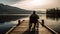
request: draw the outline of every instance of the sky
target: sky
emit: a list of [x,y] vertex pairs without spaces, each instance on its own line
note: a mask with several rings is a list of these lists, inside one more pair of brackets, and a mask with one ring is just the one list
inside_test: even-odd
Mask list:
[[11,5],[21,1],[23,0],[0,0],[0,4],[1,3],[8,5]]
[[29,10],[45,10],[51,8],[60,7],[60,0],[0,0],[0,4],[1,3],[12,6],[24,9]]

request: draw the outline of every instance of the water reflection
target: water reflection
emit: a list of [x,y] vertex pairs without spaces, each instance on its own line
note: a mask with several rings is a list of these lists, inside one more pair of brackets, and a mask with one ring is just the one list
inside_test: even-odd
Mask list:
[[21,18],[26,17],[28,16],[24,15],[0,15],[0,23],[12,21],[14,21]]
[[26,15],[0,15],[0,34],[4,34],[12,27],[16,24],[18,23],[18,19],[20,19],[28,16]]
[[[60,24],[60,15],[54,14],[47,14],[46,17],[47,18],[46,23],[48,26],[60,34],[60,26],[59,28]],[[50,24],[50,25],[49,26],[49,24]]]
[[5,34],[5,32],[6,32],[13,26],[14,26],[12,23],[8,22],[4,23],[0,23],[0,34]]
[[[3,21],[1,22],[0,23],[0,34],[3,34],[7,31],[13,26],[15,26],[13,25],[18,23],[17,19],[18,20],[20,19],[23,20],[28,20],[29,19],[28,15],[0,15],[0,21]],[[56,17],[52,16],[51,17],[45,14],[41,14],[39,15],[40,17],[39,21],[41,21],[43,18],[45,22],[45,25],[47,25],[51,28],[58,32],[59,34],[60,32],[60,19]],[[57,19],[58,19],[58,20],[57,21]],[[3,24],[3,22],[4,22],[4,23]],[[26,32],[25,31],[25,33],[26,33]]]
[[46,14],[46,18],[50,18],[54,20],[59,20],[60,19],[60,15],[50,14]]

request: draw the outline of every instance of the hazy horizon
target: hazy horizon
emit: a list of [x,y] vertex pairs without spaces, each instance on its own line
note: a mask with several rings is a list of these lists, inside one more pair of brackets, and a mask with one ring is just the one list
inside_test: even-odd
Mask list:
[[1,3],[12,6],[24,9],[29,10],[43,10],[43,11],[49,8],[54,8],[58,7],[59,9],[60,5],[60,0],[0,0],[0,4]]

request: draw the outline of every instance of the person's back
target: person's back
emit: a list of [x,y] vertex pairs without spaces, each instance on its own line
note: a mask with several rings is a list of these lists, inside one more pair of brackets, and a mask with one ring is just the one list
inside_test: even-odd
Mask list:
[[39,18],[37,14],[36,15],[34,10],[33,13],[30,17],[29,26],[29,32],[32,26],[32,24],[34,24],[34,28],[33,26],[34,30],[37,24],[38,26],[38,20]]
[[33,23],[37,23],[39,18],[37,14],[35,14],[35,10],[32,15],[30,17],[30,22]]

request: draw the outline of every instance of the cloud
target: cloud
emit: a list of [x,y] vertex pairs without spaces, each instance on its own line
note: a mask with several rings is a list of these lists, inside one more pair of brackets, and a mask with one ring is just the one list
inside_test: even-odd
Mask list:
[[22,1],[23,0],[0,0],[0,3],[7,4],[7,5],[14,4],[14,3]]
[[[13,5],[13,6],[18,7],[24,9],[32,9],[30,10],[39,9],[44,9],[53,8],[60,7],[60,0],[49,0],[43,1],[45,0],[37,0],[39,1],[35,0],[24,0],[26,1],[19,2]],[[36,2],[36,3],[35,4],[35,2]]]

